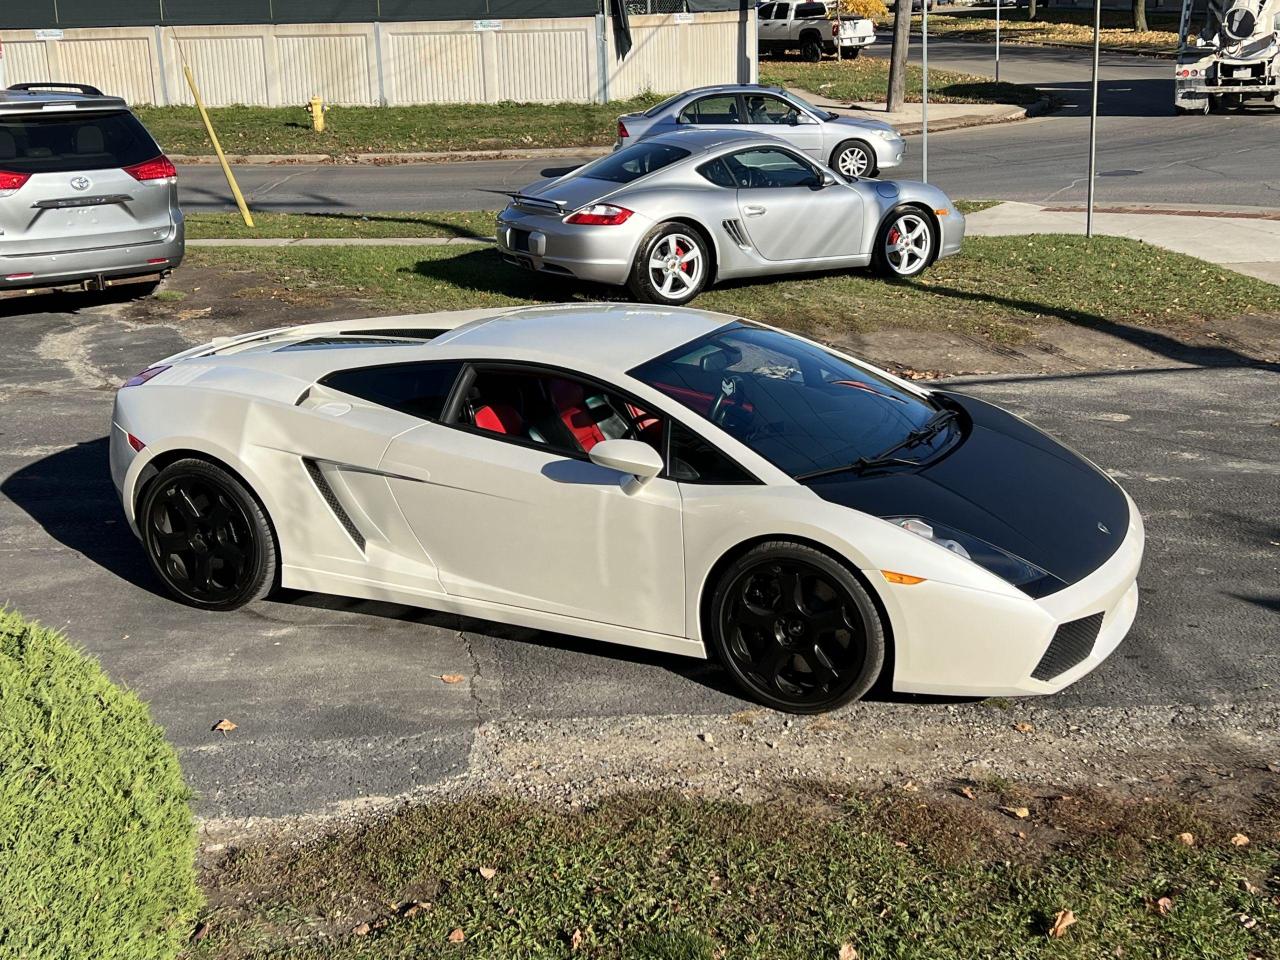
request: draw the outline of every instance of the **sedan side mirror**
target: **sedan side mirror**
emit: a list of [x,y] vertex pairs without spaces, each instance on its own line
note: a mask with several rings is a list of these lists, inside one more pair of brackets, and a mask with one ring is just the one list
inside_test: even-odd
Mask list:
[[590,460],[598,465],[630,476],[623,489],[628,493],[637,492],[641,486],[663,471],[664,464],[662,458],[654,448],[645,442],[631,439],[610,439],[594,444],[589,453]]
[[821,186],[824,188],[837,185],[840,181],[835,175],[829,172],[823,171],[821,175]]

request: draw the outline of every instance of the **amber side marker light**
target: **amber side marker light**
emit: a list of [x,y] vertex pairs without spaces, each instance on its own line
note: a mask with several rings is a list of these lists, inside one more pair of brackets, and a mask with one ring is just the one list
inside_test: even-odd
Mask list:
[[885,570],[881,570],[882,575],[888,582],[905,585],[912,585],[925,582],[925,578],[918,577],[907,574]]
[[948,208],[935,208],[933,212],[940,217],[948,216],[950,212]]

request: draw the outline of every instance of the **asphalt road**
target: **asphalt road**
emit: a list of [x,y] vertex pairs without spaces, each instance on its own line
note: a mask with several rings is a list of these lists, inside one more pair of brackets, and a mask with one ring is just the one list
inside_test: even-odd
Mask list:
[[[187,342],[177,328],[129,322],[112,306],[80,311],[5,315],[7,348],[0,357],[0,601],[65,630],[145,699],[178,748],[202,815],[242,817],[309,812],[361,797],[397,795],[462,772],[479,725],[487,720],[724,713],[743,707],[715,667],[700,663],[386,605],[294,594],[230,614],[201,614],[162,597],[119,510],[107,471],[105,438],[113,389],[123,378]],[[1149,542],[1138,621],[1128,641],[1098,671],[1047,703],[1051,707],[1274,702],[1280,695],[1280,654],[1275,645],[1280,598],[1280,470],[1276,456],[1280,425],[1274,369],[1174,367],[1153,371],[973,382],[962,388],[1025,414],[1120,476],[1147,517]],[[223,716],[240,725],[230,738],[209,730]],[[449,687],[438,676],[463,673],[469,681]],[[873,713],[884,706],[866,702],[850,709]],[[59,310],[65,302],[43,301],[30,305]],[[919,711],[943,711],[943,704],[922,702]]]
[[[1213,206],[1280,206],[1280,111],[1256,108],[1245,114],[1175,117],[1172,106],[1172,62],[1166,60],[1105,53],[1101,59],[1101,78],[1097,197],[1103,203],[1164,203]],[[1005,46],[1002,53],[1002,79],[1034,85],[1062,99],[1063,108],[1048,116],[1020,122],[934,134],[930,138],[930,179],[957,197],[1064,202],[1084,201],[1086,191],[1090,61],[1087,50]],[[551,171],[574,167],[574,161],[543,159],[384,166],[237,166],[239,182],[255,209],[292,212],[489,209],[501,207],[509,193]],[[183,166],[180,181],[182,204],[188,210],[230,209],[233,203],[217,166]],[[991,75],[991,50],[984,45],[934,40],[930,45],[930,66]],[[921,138],[911,137],[907,162],[894,176],[920,177]],[[887,42],[872,48],[876,56],[887,55]]]

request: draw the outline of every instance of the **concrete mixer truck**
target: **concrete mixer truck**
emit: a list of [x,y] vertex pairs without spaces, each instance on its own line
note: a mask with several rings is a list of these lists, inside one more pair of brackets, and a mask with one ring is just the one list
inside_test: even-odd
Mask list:
[[1238,108],[1247,101],[1268,103],[1280,107],[1280,0],[1209,0],[1202,10],[1195,10],[1196,0],[1183,0],[1175,75],[1175,108],[1178,113],[1206,113]]

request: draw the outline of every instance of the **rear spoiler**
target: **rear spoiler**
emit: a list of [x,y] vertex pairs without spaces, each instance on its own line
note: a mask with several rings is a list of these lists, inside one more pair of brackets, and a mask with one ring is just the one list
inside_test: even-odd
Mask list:
[[519,193],[509,193],[508,195],[516,205],[544,211],[552,211],[559,214],[565,213],[567,208],[564,202],[555,200],[527,196]]

